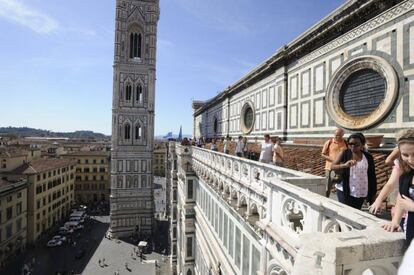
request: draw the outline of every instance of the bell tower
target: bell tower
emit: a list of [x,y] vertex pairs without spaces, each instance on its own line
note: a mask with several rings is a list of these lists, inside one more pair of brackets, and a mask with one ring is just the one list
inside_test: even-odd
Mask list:
[[115,237],[129,236],[136,233],[142,236],[151,234],[153,227],[154,212],[153,189],[153,172],[152,167],[154,136],[154,121],[156,61],[157,24],[159,19],[159,0],[116,0],[115,44],[114,57],[112,132],[111,174],[110,221],[110,233]]

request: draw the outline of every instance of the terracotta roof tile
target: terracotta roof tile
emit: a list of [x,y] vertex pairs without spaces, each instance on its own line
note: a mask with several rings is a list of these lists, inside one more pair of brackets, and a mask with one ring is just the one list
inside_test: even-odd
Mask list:
[[75,165],[77,163],[76,160],[68,159],[60,159],[50,158],[48,159],[40,159],[34,160],[29,163],[26,163],[18,167],[9,173],[10,174],[35,174],[55,169],[66,167],[71,165]]

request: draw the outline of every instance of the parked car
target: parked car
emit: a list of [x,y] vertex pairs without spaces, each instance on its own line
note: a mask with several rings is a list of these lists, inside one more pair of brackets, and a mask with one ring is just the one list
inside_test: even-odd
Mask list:
[[74,231],[75,230],[64,227],[60,227],[58,233],[61,235],[65,235],[72,234]]
[[75,259],[79,259],[83,258],[84,254],[85,254],[85,250],[83,249],[78,250],[75,254]]
[[53,237],[52,240],[61,241],[63,243],[67,241],[67,238],[64,236],[57,235]]
[[62,241],[51,239],[53,240],[51,240],[45,245],[48,247],[53,247],[60,246],[62,245]]
[[79,222],[66,222],[64,225],[64,227],[68,229],[75,230],[79,229],[78,226],[80,225]]

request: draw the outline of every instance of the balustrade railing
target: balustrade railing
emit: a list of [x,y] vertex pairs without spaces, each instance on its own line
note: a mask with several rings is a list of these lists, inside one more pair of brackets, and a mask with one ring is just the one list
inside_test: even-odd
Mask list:
[[212,185],[216,191],[225,198],[228,193],[228,203],[236,196],[238,208],[244,202],[247,206],[247,212],[254,207],[259,210],[260,218],[256,223],[266,244],[266,248],[282,265],[276,267],[281,268],[292,274],[305,274],[306,268],[324,270],[320,274],[361,274],[368,270],[375,274],[394,274],[403,254],[403,234],[386,232],[379,227],[383,221],[372,215],[352,208],[320,195],[324,193],[324,179],[309,174],[196,147],[183,146],[176,144],[177,154],[183,154],[191,157],[191,167],[198,176]]

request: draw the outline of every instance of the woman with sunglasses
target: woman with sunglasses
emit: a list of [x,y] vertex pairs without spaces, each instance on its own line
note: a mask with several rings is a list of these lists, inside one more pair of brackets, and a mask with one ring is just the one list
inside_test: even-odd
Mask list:
[[332,164],[331,170],[339,170],[341,174],[341,182],[336,185],[338,200],[343,203],[357,209],[361,209],[364,201],[366,198],[369,202],[373,202],[376,194],[377,188],[374,159],[370,153],[366,151],[364,147],[366,142],[364,135],[361,133],[354,133],[349,136],[347,141],[349,148],[343,151]]

